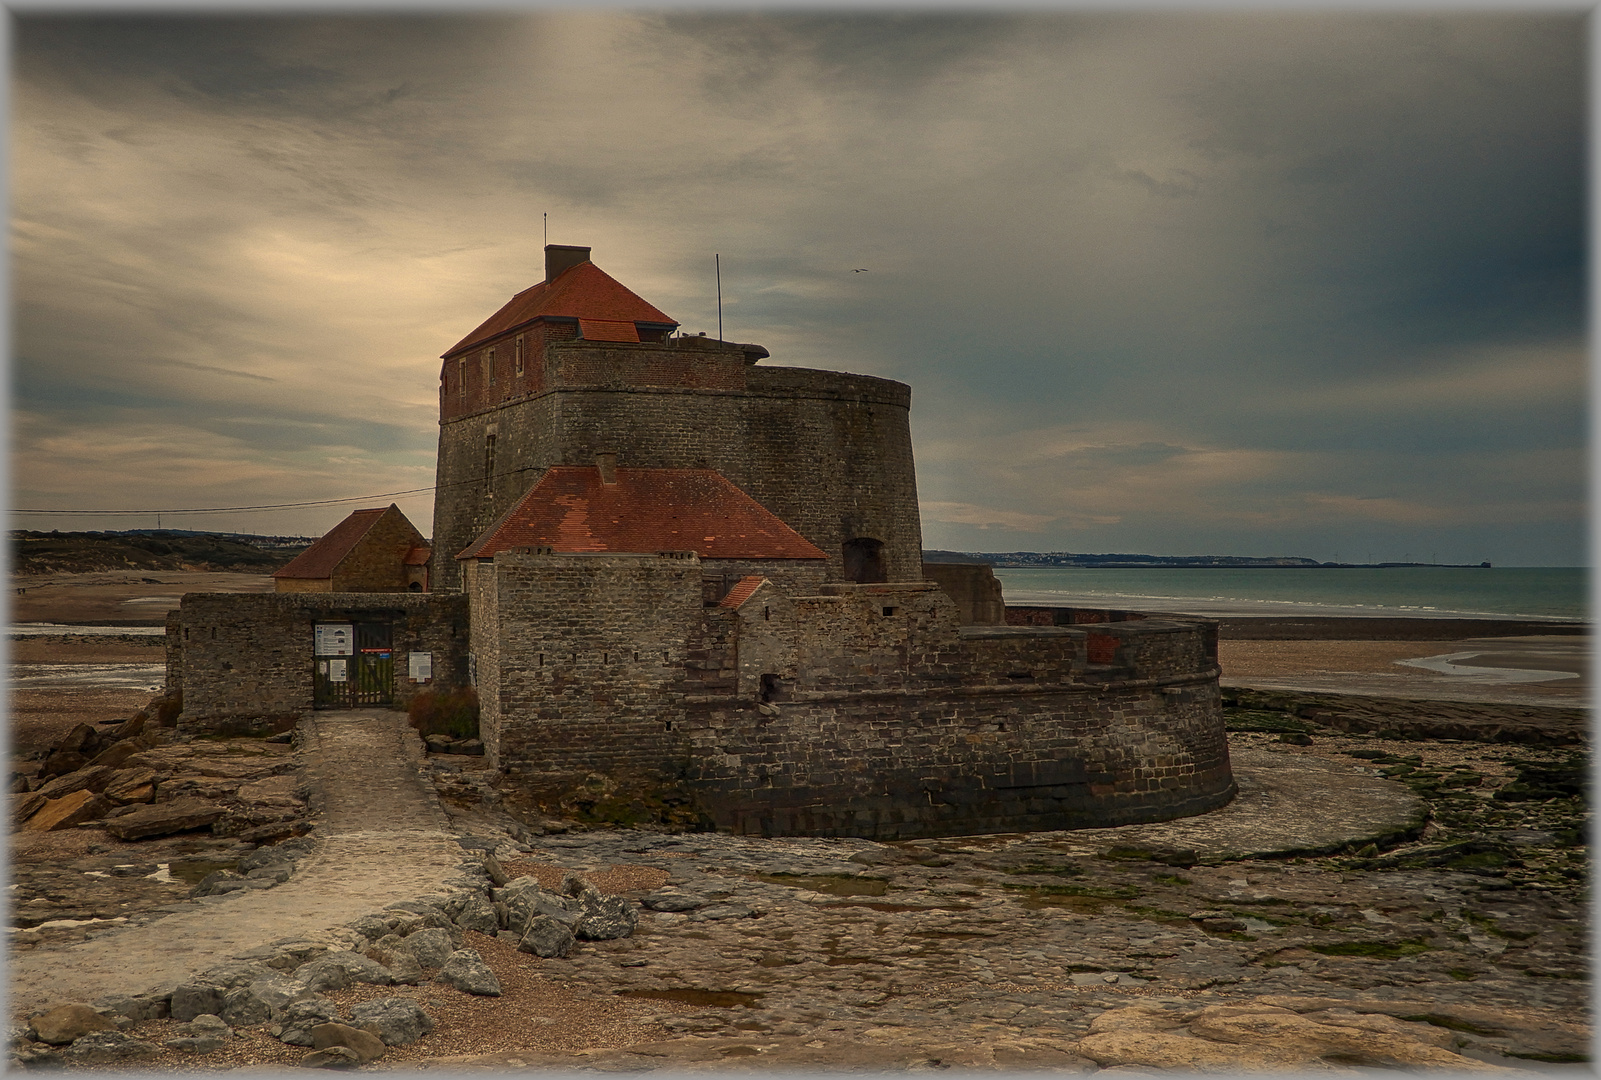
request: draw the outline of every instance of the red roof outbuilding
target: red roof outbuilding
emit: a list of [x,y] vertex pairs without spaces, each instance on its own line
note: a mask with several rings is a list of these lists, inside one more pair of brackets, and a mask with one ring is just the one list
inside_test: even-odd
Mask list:
[[824,553],[717,472],[709,469],[616,468],[615,483],[604,483],[599,467],[551,466],[525,496],[456,558],[487,558],[510,548],[544,546],[559,552],[603,552],[638,553],[665,550],[694,550],[702,559],[827,559]]
[[274,574],[273,578],[296,578],[319,579],[330,578],[338,565],[386,512],[388,507],[355,511]]

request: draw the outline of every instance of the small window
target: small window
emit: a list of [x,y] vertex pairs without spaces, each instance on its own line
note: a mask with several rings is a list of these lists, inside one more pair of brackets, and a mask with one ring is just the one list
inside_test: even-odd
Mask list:
[[767,703],[774,701],[782,691],[779,676],[775,673],[763,673],[760,677],[760,702]]
[[525,372],[525,348],[523,335],[518,335],[515,340],[515,370],[517,375],[523,375]]
[[899,611],[898,607],[890,606],[886,606],[881,609],[883,616],[888,617],[895,616]]
[[485,381],[487,385],[494,385],[496,381],[495,361],[496,357],[496,350],[490,347],[485,354],[485,372],[486,376]]
[[466,358],[461,358],[458,362],[458,396],[462,397],[466,397],[466,386],[467,382],[466,378],[467,362]]

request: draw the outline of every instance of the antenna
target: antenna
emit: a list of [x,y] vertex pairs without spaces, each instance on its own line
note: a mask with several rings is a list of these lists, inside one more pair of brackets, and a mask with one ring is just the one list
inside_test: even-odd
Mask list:
[[548,212],[544,212],[542,216],[544,220],[544,240],[545,246],[548,246]]
[[719,331],[718,338],[719,342],[723,339],[722,301],[720,283],[720,254],[714,254],[714,265],[716,270],[718,323]]

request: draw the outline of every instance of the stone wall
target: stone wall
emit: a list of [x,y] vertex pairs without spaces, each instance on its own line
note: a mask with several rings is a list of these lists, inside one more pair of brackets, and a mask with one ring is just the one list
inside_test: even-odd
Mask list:
[[[466,685],[468,637],[466,596],[400,593],[188,594],[167,621],[167,690],[183,692],[184,706],[178,726],[189,733],[283,730],[313,707],[313,623],[390,621],[395,660],[394,707],[403,709],[420,689],[444,690]],[[409,679],[407,657],[412,651],[432,653],[432,680],[426,685]]]
[[937,583],[957,605],[959,621],[964,625],[1001,625],[1006,623],[1006,607],[1000,582],[995,578],[992,567],[983,563],[935,563],[925,562],[922,567],[924,579]]
[[455,556],[512,504],[552,465],[592,465],[598,452],[616,452],[618,466],[713,468],[828,554],[828,579],[844,580],[843,544],[856,537],[883,541],[888,581],[921,581],[921,538],[909,426],[910,388],[888,380],[831,372],[750,365],[744,346],[695,338],[677,338],[655,345],[553,340],[543,351],[542,377],[522,393],[469,412],[447,411],[441,422],[434,531],[433,587],[444,591],[462,588]]
[[693,796],[709,823],[738,832],[899,837],[1096,826],[1165,819],[1215,808],[1233,796],[1218,690],[1214,625],[1154,619],[1100,626],[961,627],[955,602],[934,583],[825,584],[817,594],[794,596],[767,582],[736,608],[703,606],[698,558],[501,554],[472,568],[473,636],[491,758],[537,802],[559,804],[585,785],[676,788]]
[[336,566],[332,575],[330,592],[404,592],[408,590],[408,574],[404,559],[413,548],[425,545],[425,540],[399,509],[389,508],[371,527]]

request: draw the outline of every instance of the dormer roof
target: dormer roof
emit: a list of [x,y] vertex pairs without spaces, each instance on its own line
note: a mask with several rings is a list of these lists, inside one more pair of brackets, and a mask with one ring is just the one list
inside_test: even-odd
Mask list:
[[455,558],[486,558],[515,547],[548,547],[557,552],[599,552],[640,553],[667,550],[693,550],[703,559],[826,559],[827,555],[713,469],[615,468],[615,483],[605,483],[599,467],[556,466],[549,469],[524,497]]
[[587,260],[562,270],[553,280],[542,282],[516,294],[498,311],[444,354],[445,359],[540,318],[581,321],[585,337],[611,341],[638,341],[638,323],[661,329],[675,329],[679,324]]

